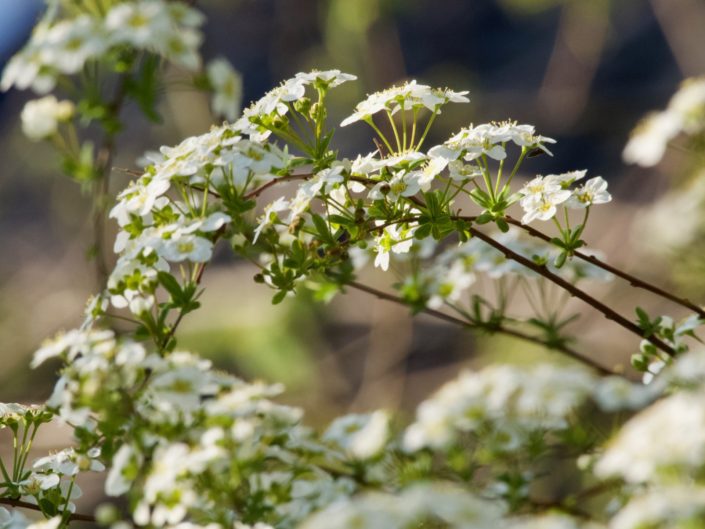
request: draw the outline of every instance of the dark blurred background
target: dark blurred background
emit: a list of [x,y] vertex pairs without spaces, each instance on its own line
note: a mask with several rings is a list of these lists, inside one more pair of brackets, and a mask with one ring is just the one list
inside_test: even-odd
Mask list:
[[[302,70],[336,68],[359,75],[359,82],[344,85],[331,96],[331,119],[340,121],[365,94],[406,79],[470,92],[471,104],[449,107],[437,122],[431,142],[440,142],[463,125],[507,118],[535,124],[539,133],[558,139],[553,158],[542,156],[524,164],[525,175],[585,168],[608,179],[616,200],[596,215],[585,236],[592,246],[604,250],[611,261],[668,286],[668,261],[639,251],[643,241],[633,239],[631,226],[636,215],[667,190],[677,174],[679,159],[671,157],[652,171],[623,165],[620,155],[632,128],[647,111],[664,106],[683,78],[705,72],[705,4],[700,0],[213,0],[196,2],[208,15],[204,57],[226,56],[244,76],[244,102],[255,100],[280,81]],[[292,401],[313,406],[313,421],[347,409],[360,410],[375,407],[409,407],[463,367],[499,360],[526,362],[559,357],[510,339],[479,336],[424,317],[411,318],[406,309],[353,292],[326,305],[312,304],[305,294],[273,308],[270,291],[250,281],[255,271],[228,258],[228,248],[222,248],[216,265],[208,270],[202,311],[190,316],[180,330],[181,344],[212,357],[217,364],[247,377],[285,381]],[[13,91],[0,97],[0,353],[0,400],[39,401],[50,393],[56,365],[34,373],[27,369],[30,356],[44,337],[80,324],[83,305],[96,286],[86,255],[90,230],[90,205],[77,186],[61,175],[49,146],[30,142],[20,134],[19,112],[30,94]],[[132,169],[141,153],[207,130],[212,120],[205,97],[176,83],[165,85],[161,126],[147,125],[134,107],[124,110],[128,128],[120,141],[116,167]],[[638,343],[578,302],[568,308],[582,314],[572,330],[581,336],[580,350],[611,364],[627,364]],[[0,60],[5,61],[25,41],[42,4],[35,0],[0,0]],[[629,315],[636,304],[659,311],[649,297],[619,282],[590,290]],[[358,124],[339,131],[336,144],[345,156],[375,150],[368,129]],[[371,272],[364,279],[383,288],[391,282],[389,277]],[[114,192],[125,186],[130,177],[118,170],[113,175]],[[179,72],[167,72],[167,79],[178,79]]]

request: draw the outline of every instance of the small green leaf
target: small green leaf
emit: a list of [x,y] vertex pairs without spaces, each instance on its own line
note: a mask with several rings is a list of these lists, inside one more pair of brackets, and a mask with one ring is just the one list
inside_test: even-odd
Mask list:
[[568,252],[564,251],[563,251],[555,258],[554,262],[554,266],[559,269],[564,266],[568,256]]
[[173,301],[177,303],[181,303],[185,297],[183,292],[179,284],[174,277],[170,274],[161,270],[157,275],[158,279],[160,283],[167,291],[170,295]]
[[493,215],[488,212],[484,212],[478,216],[475,220],[476,223],[481,225],[486,224],[492,221],[493,219]]
[[505,219],[500,217],[495,220],[497,226],[500,230],[501,232],[506,233],[509,231],[509,226]]
[[336,214],[332,214],[328,216],[329,221],[333,223],[346,226],[350,226],[355,224],[354,221],[347,217],[340,215]]
[[432,228],[432,224],[428,223],[421,225],[414,233],[414,238],[420,240],[426,238],[431,234]]
[[636,353],[631,356],[631,364],[634,369],[640,372],[646,372],[648,369],[649,361],[646,355],[640,353]]
[[318,233],[322,241],[328,244],[335,244],[336,242],[331,233],[328,225],[324,218],[317,214],[312,214],[312,219]]
[[287,291],[278,291],[273,297],[271,302],[274,306],[282,302],[286,296],[287,295]]
[[55,516],[59,511],[55,504],[49,500],[45,498],[39,500],[38,504],[43,513],[51,517]]

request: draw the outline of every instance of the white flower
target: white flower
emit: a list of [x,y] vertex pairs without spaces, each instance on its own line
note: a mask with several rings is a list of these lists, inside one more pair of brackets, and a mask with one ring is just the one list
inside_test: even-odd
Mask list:
[[444,158],[449,161],[454,161],[462,156],[467,161],[472,161],[484,155],[495,160],[503,160],[507,155],[503,144],[511,137],[505,132],[491,124],[483,124],[475,127],[465,128],[450,138],[445,144],[434,147],[429,150],[429,156]]
[[30,101],[25,104],[21,114],[22,127],[23,131],[27,137],[33,140],[40,140],[51,136],[57,132],[59,123],[67,121],[73,116],[74,110],[74,104],[68,100],[58,101],[55,96],[51,95],[39,99]]
[[115,5],[108,12],[105,19],[105,27],[110,33],[110,38],[113,43],[128,43],[138,47],[146,47],[155,45],[169,33],[172,29],[171,19],[165,7],[165,3],[160,0],[156,1],[143,1],[133,2],[122,2]]
[[435,309],[441,308],[445,301],[452,303],[457,302],[464,291],[475,282],[475,275],[470,268],[469,270],[464,258],[455,260],[449,267],[441,267],[431,270],[430,275],[432,279],[432,295],[428,302],[429,307]]
[[510,366],[492,366],[477,372],[466,372],[444,386],[417,408],[416,421],[407,428],[403,440],[403,447],[410,452],[426,447],[441,449],[451,443],[459,432],[469,432],[489,423],[500,433],[499,439],[514,436],[518,437],[508,443],[501,439],[499,446],[506,450],[520,449],[522,432],[528,432],[532,430],[563,429],[566,425],[566,416],[590,394],[593,379],[591,375],[582,370],[541,365],[531,370]]
[[56,487],[60,482],[60,476],[54,473],[46,474],[32,473],[28,478],[20,482],[19,484],[24,495],[38,495],[41,491]]
[[608,184],[603,178],[598,176],[587,180],[585,184],[575,189],[566,204],[570,208],[584,208],[596,204],[601,204],[610,202],[612,198],[607,189]]
[[668,110],[681,118],[684,132],[688,134],[695,134],[701,131],[705,128],[705,77],[685,79],[679,88],[669,102]]
[[81,471],[101,471],[105,468],[102,463],[96,459],[101,453],[97,450],[92,450],[87,454],[81,454],[77,453],[72,449],[65,449],[54,454],[39,459],[34,463],[33,468],[35,471],[46,472],[51,472],[55,474],[66,476],[73,476],[77,474]]
[[675,114],[664,111],[652,114],[643,119],[634,131],[623,152],[623,158],[626,163],[637,164],[643,167],[655,166],[662,158],[665,152],[668,142],[678,134],[680,130],[681,122]]
[[515,122],[506,122],[502,124],[507,127],[510,140],[519,146],[529,148],[537,148],[549,155],[553,155],[552,154],[545,145],[547,143],[552,144],[557,142],[552,138],[536,134],[534,126],[526,124],[518,124]]
[[472,161],[484,155],[495,160],[503,160],[506,156],[505,146],[510,141],[523,148],[538,148],[549,154],[551,154],[545,146],[546,143],[556,143],[553,139],[535,134],[534,127],[530,125],[520,125],[515,122],[507,121],[508,122],[482,124],[465,128],[453,136],[442,145],[436,146],[429,150],[429,156],[444,158],[450,162],[456,160],[462,156],[466,161]]
[[382,181],[375,185],[369,192],[368,197],[371,200],[382,200],[386,198],[395,203],[401,197],[410,197],[416,195],[421,189],[421,180],[423,173],[419,171],[408,172],[403,170],[396,173],[389,182]]
[[199,236],[193,235],[176,235],[175,237],[167,241],[159,252],[162,257],[171,262],[179,262],[187,260],[198,263],[205,263],[211,259],[213,248],[213,243],[209,240]]
[[323,439],[337,444],[357,459],[368,459],[379,454],[384,447],[389,436],[389,415],[382,411],[377,411],[370,414],[356,414],[343,416],[333,421],[323,435]]
[[319,84],[325,86],[325,88],[334,88],[346,82],[358,79],[355,75],[344,73],[337,69],[332,70],[322,71],[315,70],[307,73],[299,73],[294,77],[295,81],[306,85],[315,85]]
[[557,206],[564,202],[570,195],[570,191],[558,191],[560,192],[538,196],[529,196],[522,200],[521,204],[525,212],[522,218],[522,224],[527,224],[536,219],[544,221],[549,220],[555,216],[557,210]]
[[213,111],[216,115],[223,116],[231,121],[235,120],[239,113],[242,96],[242,80],[240,76],[226,59],[218,58],[209,62],[206,68],[206,72],[210,83],[213,88],[213,95],[211,104]]
[[586,522],[581,519],[576,519],[564,514],[552,513],[537,515],[530,516],[526,515],[511,520],[505,529],[602,529],[603,526],[594,522]]
[[626,163],[633,163],[645,167],[654,166],[661,160],[670,141],[683,131],[689,134],[695,134],[705,129],[705,77],[686,79],[673,97],[672,97],[666,110],[649,114],[639,123],[633,132],[623,152],[623,158]]
[[[51,91],[56,86],[56,78],[53,73],[49,71],[45,64],[42,52],[42,47],[31,41],[30,44],[12,58],[8,63],[3,72],[0,88],[3,91],[7,91],[13,86],[21,90],[31,88],[36,93],[42,95]],[[34,36],[40,33],[41,26],[35,30]]]
[[13,509],[11,512],[0,506],[0,529],[26,529],[29,524],[29,522],[21,512],[17,509]]
[[272,132],[265,127],[261,126],[260,121],[275,116],[284,117],[288,112],[290,104],[304,97],[307,86],[317,84],[328,88],[337,86],[347,81],[357,79],[353,75],[342,73],[338,70],[316,71],[296,74],[296,76],[285,81],[279,86],[268,92],[259,100],[243,111],[243,115],[234,125],[235,130],[248,135],[255,141],[264,141]]
[[119,226],[125,226],[131,222],[130,215],[133,214],[144,217],[149,214],[156,205],[166,205],[158,200],[167,193],[171,186],[171,181],[167,178],[159,177],[148,179],[143,178],[136,183],[131,183],[126,189],[119,193],[117,197],[118,201],[110,212],[109,217],[117,219]]
[[[413,245],[413,232],[416,228],[403,228],[397,225],[394,225],[385,227],[382,233],[375,240],[375,249],[377,254],[373,265],[387,271],[389,267],[390,257],[391,252],[398,254],[408,253]],[[381,223],[381,221],[376,222]]]
[[653,385],[645,385],[631,382],[619,376],[609,376],[599,380],[593,394],[594,399],[603,411],[612,412],[622,410],[639,410],[652,401],[658,396],[659,392]]
[[551,174],[546,176],[545,179],[550,182],[558,183],[562,188],[566,188],[575,182],[585,177],[587,170],[575,170],[559,174]]
[[481,499],[455,486],[441,482],[431,482],[414,485],[394,495],[380,492],[369,492],[350,499],[334,502],[322,510],[317,512],[301,525],[301,529],[348,529],[352,527],[370,529],[399,529],[422,526],[422,523],[429,520],[439,520],[443,527],[454,527],[468,529],[482,529],[502,526],[502,516],[506,510],[504,504]]
[[481,171],[474,165],[466,164],[459,160],[450,162],[448,165],[449,177],[450,178],[455,181],[461,182],[473,179],[482,175]]
[[49,519],[36,522],[27,526],[27,529],[58,529],[62,522],[62,516],[56,516]]
[[290,204],[284,197],[280,197],[272,203],[266,206],[262,216],[260,222],[255,230],[254,235],[253,242],[256,242],[263,230],[278,220],[278,216],[277,213],[286,209],[289,208]]
[[133,482],[126,476],[132,475],[134,470],[142,464],[142,456],[129,444],[123,444],[113,457],[111,468],[107,476],[105,484],[105,493],[109,496],[120,496],[128,491]]
[[543,177],[539,175],[526,184],[520,191],[522,197],[520,204],[525,212],[521,223],[526,224],[535,219],[546,221],[552,218],[555,214],[557,210],[557,206],[568,200],[572,196],[572,191],[563,188],[560,178],[553,175]]
[[352,161],[350,171],[352,175],[367,176],[380,170],[384,162],[378,158],[376,152],[373,152],[366,155],[367,156],[358,155],[356,159]]
[[102,29],[93,17],[84,15],[75,19],[60,21],[49,29],[45,35],[42,44],[42,51],[44,63],[66,74],[74,74],[80,71],[88,60],[100,56],[107,48],[108,44]]
[[83,331],[74,329],[66,333],[60,333],[55,338],[45,341],[40,349],[35,352],[31,366],[32,368],[36,368],[47,360],[58,356],[64,354],[69,362],[74,360],[78,355],[85,354],[94,349],[104,350],[105,349],[110,349],[115,346],[114,332],[106,330],[87,330]]
[[705,350],[701,349],[694,349],[678,356],[676,360],[668,366],[658,378],[657,382],[665,382],[672,385],[691,387],[693,386],[698,387],[702,385],[705,380]]
[[614,516],[609,525],[610,529],[676,528],[697,527],[702,521],[705,510],[705,489],[694,484],[675,484],[665,487],[655,488],[632,498],[627,505]]
[[417,84],[415,79],[402,85],[392,87],[380,92],[373,93],[357,105],[353,114],[342,121],[340,126],[345,126],[361,120],[366,121],[379,111],[386,110],[392,114],[401,109],[406,110],[425,108],[433,112],[439,112],[441,106],[449,102],[458,103],[465,103],[470,101],[466,96],[467,91],[457,92],[447,89],[434,89],[429,86]]

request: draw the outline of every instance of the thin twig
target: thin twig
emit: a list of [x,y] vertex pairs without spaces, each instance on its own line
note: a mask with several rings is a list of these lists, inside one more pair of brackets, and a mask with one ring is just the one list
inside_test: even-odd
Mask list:
[[[301,180],[306,180],[315,176],[311,173],[301,173],[297,174],[294,174],[282,176],[270,181],[251,191],[243,196],[244,199],[256,198],[264,191],[280,183]],[[347,179],[366,184],[376,184],[380,181],[362,177],[351,176]]]
[[[40,506],[25,501],[8,498],[0,498],[0,504],[8,505],[8,506],[33,510],[41,512]],[[95,516],[77,513],[69,513],[69,521],[81,521],[95,523],[96,521]]]
[[[171,340],[174,336],[178,327],[182,320],[185,315],[185,311],[181,309],[175,321],[171,326],[169,331],[160,345],[160,349],[162,350],[166,348]],[[206,269],[207,263],[202,263],[195,279],[196,286],[200,284],[202,280],[205,269]],[[224,231],[221,227],[214,240],[213,245],[217,242],[220,236]]]
[[[591,358],[586,357],[564,345],[548,342],[537,337],[512,329],[499,325],[485,326],[472,322],[467,321],[433,309],[425,308],[422,312],[441,320],[467,328],[481,329],[493,333],[498,333],[503,334],[550,348],[561,352],[572,358],[585,364],[593,368],[602,374],[608,375],[617,373],[601,365]],[[351,281],[345,284],[350,287],[367,293],[381,299],[405,306],[409,306],[404,300],[392,294],[387,293],[354,281]]]
[[262,193],[266,190],[273,186],[283,182],[293,181],[300,180],[304,180],[313,176],[309,173],[302,174],[295,174],[283,176],[270,181],[251,191],[243,196],[244,199],[249,199],[258,197]]

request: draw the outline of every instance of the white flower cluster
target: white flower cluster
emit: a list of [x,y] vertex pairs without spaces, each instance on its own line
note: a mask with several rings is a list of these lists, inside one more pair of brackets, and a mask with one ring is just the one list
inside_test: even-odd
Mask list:
[[389,269],[391,254],[401,255],[409,253],[413,244],[414,226],[405,226],[393,225],[385,227],[375,239],[374,244],[374,250],[376,254],[373,266],[381,268],[384,272]]
[[26,425],[38,422],[45,422],[51,419],[51,414],[47,412],[44,406],[30,405],[25,405],[17,403],[0,403],[0,429],[4,428],[8,426]]
[[506,507],[503,503],[483,499],[467,492],[456,486],[441,482],[413,485],[395,495],[381,492],[369,493],[348,500],[335,503],[313,516],[302,525],[300,529],[347,529],[354,528],[377,529],[401,529],[420,526],[428,521],[441,522],[443,527],[463,529],[482,529],[501,526]]
[[356,106],[354,113],[341,122],[341,126],[346,126],[355,122],[371,120],[373,115],[384,110],[392,115],[401,110],[416,110],[425,108],[434,113],[440,113],[440,108],[447,103],[468,103],[467,91],[457,92],[447,89],[436,89],[426,85],[418,84],[413,80],[399,86],[395,86],[370,95]]
[[[4,479],[0,486],[4,493],[10,492],[10,497],[31,505],[39,506],[51,504],[55,505],[60,500],[61,508],[73,513],[75,509],[74,500],[82,495],[81,489],[75,482],[76,476],[81,472],[105,470],[104,465],[97,459],[100,455],[100,449],[95,448],[81,454],[71,448],[65,449],[36,460],[29,470],[25,468],[32,442],[41,424],[49,422],[54,414],[44,406],[27,406],[19,404],[0,404],[0,429],[9,428],[13,437],[12,444],[15,451],[11,472],[0,460],[0,468]],[[7,528],[26,527],[29,522],[19,514],[10,515],[6,510],[0,508],[0,527]]]
[[398,201],[400,197],[410,197],[422,190],[427,192],[430,188],[431,180],[424,171],[422,166],[428,159],[426,154],[416,151],[408,151],[402,154],[380,158],[371,153],[364,157],[360,156],[352,162],[350,170],[352,174],[366,177],[375,180],[379,178],[380,182],[371,189],[368,195],[369,200],[376,200],[387,199],[393,201]]
[[30,101],[26,103],[21,113],[22,129],[26,136],[32,140],[39,140],[44,139],[53,135],[57,132],[59,123],[67,121],[74,115],[75,108],[72,102],[67,100],[59,101],[54,96],[50,95],[42,98]]
[[434,166],[436,174],[442,170],[448,164],[462,159],[468,162],[472,162],[483,156],[500,161],[507,157],[506,144],[510,142],[524,149],[540,149],[550,155],[550,151],[544,145],[548,143],[555,143],[554,139],[535,134],[535,128],[531,125],[521,124],[511,121],[497,123],[488,123],[464,128],[444,143],[429,150],[429,156],[437,161]]
[[230,121],[234,121],[237,117],[241,106],[242,94],[242,78],[227,60],[219,58],[209,62],[206,68],[206,73],[213,92],[211,107],[215,115],[222,116]]
[[579,519],[574,518],[565,514],[551,513],[547,514],[530,516],[522,516],[513,519],[506,525],[507,529],[604,529],[603,525],[596,522]]
[[234,125],[235,129],[247,135],[254,141],[264,141],[269,137],[276,122],[286,116],[295,102],[302,100],[305,96],[307,87],[328,89],[336,87],[345,82],[357,79],[354,75],[343,73],[338,70],[329,70],[327,71],[314,71],[306,73],[300,73],[270,91],[257,101],[243,111],[243,115]]
[[664,528],[670,527],[677,528],[697,527],[702,525],[703,516],[705,516],[705,487],[688,484],[677,484],[671,486],[653,489],[630,500],[612,519],[609,525],[609,529],[641,529],[645,527]]
[[537,176],[529,182],[520,190],[521,198],[520,203],[525,213],[522,219],[522,223],[527,224],[536,219],[544,221],[549,220],[555,216],[558,206],[563,205],[568,208],[583,209],[596,204],[603,204],[611,201],[611,196],[607,189],[607,182],[600,176],[588,179],[583,185],[569,189],[572,184],[585,176],[586,170],[563,173],[556,175]]
[[623,158],[625,162],[639,165],[643,167],[650,167],[656,165],[662,158],[670,141],[682,133],[689,135],[695,135],[705,130],[705,77],[698,77],[685,80],[679,89],[673,96],[665,110],[648,114],[637,126],[623,152]]
[[702,391],[696,392],[679,392],[658,402],[639,414],[624,426],[596,465],[596,472],[601,476],[619,475],[629,482],[638,483],[649,481],[658,481],[660,473],[666,480],[671,472],[677,471],[681,474],[702,469],[705,456],[705,410]]
[[[482,273],[493,280],[518,274],[517,283],[539,277],[477,237],[467,240],[468,219],[454,209],[454,198],[464,193],[483,209],[484,218],[507,230],[506,209],[519,200],[526,213],[524,221],[551,219],[558,206],[585,208],[611,200],[600,176],[571,189],[586,171],[536,177],[516,195],[508,186],[525,156],[554,141],[512,121],[468,127],[425,154],[418,142],[397,139],[398,151],[335,161],[320,108],[327,90],[355,77],[332,70],[297,75],[256,102],[236,124],[220,126],[153,155],[144,174],[120,193],[110,214],[120,227],[114,248],[119,257],[104,292],[91,300],[85,325],[45,343],[35,354],[33,367],[57,357],[64,362],[48,410],[0,403],[0,429],[47,421],[53,412],[76,429],[77,446],[41,459],[25,473],[16,459],[12,482],[2,484],[11,497],[70,510],[81,490],[73,483],[78,472],[109,469],[105,489],[110,496],[127,496],[131,520],[113,525],[181,529],[405,528],[419,526],[472,528],[499,527],[598,528],[565,515],[545,514],[531,496],[539,459],[555,457],[555,449],[572,448],[585,455],[578,467],[602,479],[617,476],[628,484],[620,490],[625,503],[610,523],[610,529],[632,529],[690,523],[705,512],[700,483],[705,465],[705,409],[702,404],[705,353],[684,353],[646,386],[615,377],[600,378],[579,368],[553,366],[495,366],[461,374],[418,407],[415,421],[399,435],[387,411],[342,416],[319,435],[301,424],[302,410],[274,402],[281,386],[247,382],[213,369],[210,362],[176,347],[175,333],[183,315],[196,308],[201,275],[218,239],[228,237],[233,247],[261,265],[256,279],[278,290],[275,302],[304,281],[343,289],[357,265],[355,254],[375,255],[375,266],[388,271],[392,258],[407,259],[414,276],[402,288],[409,302],[433,308],[456,304]],[[372,113],[411,111],[430,110],[434,118],[444,103],[466,101],[465,93],[434,89],[412,82],[369,97],[344,124],[363,119],[372,125]],[[150,9],[165,5],[158,0],[115,4],[105,20],[135,26],[129,45],[149,47],[153,35],[140,29],[159,23]],[[591,401],[603,412],[639,411],[604,449],[578,421]],[[314,125],[315,145],[300,159],[264,140],[273,133],[296,148],[311,146],[286,138],[293,133],[287,118],[296,112]],[[497,244],[539,263],[563,255],[558,248],[518,238],[515,229],[492,237]],[[221,96],[213,106],[225,115],[237,92],[236,79],[228,68],[215,62],[206,74]],[[663,317],[655,333],[681,353],[701,320],[694,316],[678,324]],[[110,307],[131,310],[139,328],[123,338],[97,325]],[[574,258],[552,271],[573,282],[587,278],[607,279],[599,268]],[[52,133],[62,118],[56,101],[46,101],[46,123],[26,112],[38,138]],[[271,200],[256,221],[255,199],[283,182],[297,182],[294,192]],[[23,529],[29,522],[0,508],[0,529]],[[509,143],[522,150],[510,175],[501,174]],[[68,518],[68,510],[31,528],[56,529]],[[578,242],[585,219],[561,242]],[[674,486],[672,476],[688,476],[694,487]],[[490,174],[488,159],[501,162],[495,182]],[[174,2],[173,12],[189,19],[191,10]],[[479,175],[486,188],[464,189]],[[178,18],[178,23],[194,29],[198,23]],[[466,242],[449,247],[451,234]],[[305,95],[308,90],[319,94],[315,104]]]
[[[262,145],[241,139],[226,125],[199,136],[189,138],[174,148],[163,147],[159,158],[140,179],[132,183],[118,195],[118,202],[109,214],[122,227],[115,241],[115,250],[120,256],[108,282],[111,303],[117,308],[129,307],[132,312],[138,315],[151,308],[159,271],[167,271],[170,263],[204,263],[211,260],[214,234],[230,222],[231,217],[222,211],[208,210],[204,202],[211,190],[230,188],[240,191],[249,186],[265,183],[274,179],[275,174],[287,168],[289,157],[272,145]],[[203,186],[205,197],[199,203],[185,202],[182,195],[173,198],[168,195],[171,188],[178,185]]]
[[432,265],[422,270],[414,277],[407,278],[407,283],[420,285],[422,291],[428,300],[426,304],[429,308],[438,309],[442,307],[444,303],[457,303],[465,291],[476,282],[475,272],[480,261],[478,257],[478,246],[474,240],[443,252],[434,259]]
[[[135,491],[134,521],[140,525],[171,526],[185,521],[195,512],[215,509],[211,504],[219,494],[228,495],[235,493],[229,472],[239,469],[243,495],[247,489],[260,503],[259,512],[269,513],[278,526],[291,527],[315,509],[351,494],[357,489],[351,480],[334,476],[309,461],[322,457],[341,464],[348,449],[352,457],[370,457],[380,450],[387,437],[386,415],[374,414],[351,444],[346,444],[346,433],[341,431],[341,423],[332,425],[323,443],[316,440],[311,431],[299,425],[301,410],[272,402],[268,399],[279,394],[283,388],[259,383],[246,383],[232,376],[213,370],[209,362],[185,352],[174,352],[164,357],[146,351],[142,344],[117,340],[111,331],[72,331],[45,345],[37,354],[35,364],[57,355],[67,362],[49,404],[57,408],[61,418],[97,436],[106,428],[115,436],[115,427],[127,440],[113,456],[105,490],[112,497]],[[38,497],[42,492],[58,486],[61,476],[73,476],[80,470],[103,470],[102,464],[94,459],[100,452],[94,448],[82,456],[70,449],[37,461],[31,476],[23,486],[28,493]],[[231,503],[222,501],[212,514],[214,520],[236,516]],[[377,441],[366,438],[374,431]]]
[[362,460],[371,458],[380,454],[390,436],[389,422],[391,416],[383,411],[377,411],[369,414],[359,414],[347,415],[334,420],[324,433],[322,439],[333,443],[353,457]]
[[36,93],[44,94],[54,89],[59,75],[72,75],[81,71],[87,62],[99,58],[109,50],[125,46],[156,53],[177,64],[191,70],[197,69],[201,62],[198,50],[202,37],[197,28],[204,22],[201,13],[182,2],[168,2],[164,0],[139,0],[115,3],[105,16],[100,18],[87,14],[82,14],[74,18],[61,18],[54,20],[54,10],[50,10],[47,18],[36,27],[29,43],[11,59],[4,71],[0,85],[2,91],[14,86],[20,89],[32,88]]
[[632,496],[610,521],[610,529],[636,529],[644,527],[682,527],[697,526],[705,511],[705,493],[701,481],[705,458],[705,385],[705,350],[696,350],[682,355],[669,366],[650,384],[639,391],[650,393],[650,399],[645,399],[634,409],[639,408],[663,392],[671,393],[641,411],[624,424],[602,453],[598,454],[594,469],[595,474],[602,478],[619,477],[632,486]]
[[444,386],[418,407],[416,419],[406,430],[403,441],[404,449],[413,452],[423,448],[444,449],[456,442],[459,435],[482,432],[484,443],[491,439],[497,444],[492,448],[503,452],[521,450],[533,433],[567,429],[574,412],[588,399],[594,400],[602,410],[610,412],[639,409],[659,396],[664,387],[647,388],[618,377],[598,378],[583,369],[556,366],[545,364],[529,369],[522,367],[506,365],[491,366],[476,372],[466,372]]
[[568,426],[567,417],[590,393],[595,379],[584,370],[541,366],[529,370],[510,366],[492,366],[477,372],[466,372],[444,386],[433,396],[419,405],[416,421],[409,426],[404,437],[404,448],[409,451],[415,451],[426,447],[443,448],[453,443],[460,433],[471,433],[482,428],[491,428],[496,434],[497,443],[501,444],[497,449],[511,451],[520,449],[529,433],[539,430],[559,430]]
[[83,454],[76,453],[73,448],[68,448],[48,456],[42,457],[35,462],[29,475],[19,483],[19,489],[23,497],[28,503],[37,504],[56,495],[66,499],[69,512],[75,512],[74,500],[82,497],[82,490],[75,482],[76,476],[81,472],[93,471],[100,472],[105,471],[105,466],[97,459],[100,455],[100,449],[94,448]]

